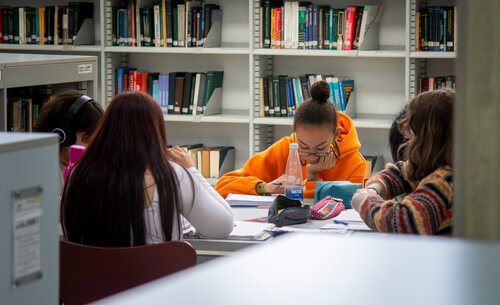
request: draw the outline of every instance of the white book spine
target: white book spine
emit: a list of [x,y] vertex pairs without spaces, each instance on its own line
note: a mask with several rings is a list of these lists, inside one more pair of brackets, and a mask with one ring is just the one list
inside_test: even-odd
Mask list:
[[160,19],[160,7],[159,5],[155,5],[154,8],[154,29],[155,35],[154,33],[155,38],[154,39],[154,43],[155,47],[160,47],[161,38]]
[[294,49],[298,49],[299,45],[299,35],[298,31],[299,27],[299,3],[297,2],[292,2],[292,7],[291,16],[290,16],[292,20],[292,48]]
[[185,29],[185,5],[179,5],[177,6],[178,10],[178,46],[180,47],[184,47],[185,45],[185,34],[186,36]]

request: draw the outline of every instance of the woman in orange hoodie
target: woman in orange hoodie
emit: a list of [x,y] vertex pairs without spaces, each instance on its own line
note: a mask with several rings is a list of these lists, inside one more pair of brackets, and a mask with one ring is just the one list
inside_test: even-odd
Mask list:
[[330,88],[327,82],[321,81],[312,85],[310,91],[311,99],[301,104],[295,112],[292,135],[281,139],[264,151],[250,158],[242,169],[230,172],[221,177],[214,188],[224,197],[230,193],[270,195],[269,194],[284,193],[284,178],[290,143],[294,142],[298,143],[303,175],[305,181],[304,198],[314,198],[316,181],[342,181],[347,180],[354,183],[363,183],[366,162],[359,152],[361,146],[352,120],[347,116],[341,113],[337,113],[332,103],[327,101],[330,95]]

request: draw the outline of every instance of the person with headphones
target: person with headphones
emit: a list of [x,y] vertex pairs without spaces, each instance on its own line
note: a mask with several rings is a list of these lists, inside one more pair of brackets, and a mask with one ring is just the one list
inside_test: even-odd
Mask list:
[[70,146],[74,144],[85,146],[87,145],[98,123],[104,112],[100,104],[95,101],[90,97],[76,90],[66,90],[51,96],[49,100],[42,106],[39,117],[32,129],[36,132],[51,132],[57,134],[60,140],[59,168],[60,170],[59,180],[60,184],[60,194],[62,194],[63,178],[64,171],[69,161]]

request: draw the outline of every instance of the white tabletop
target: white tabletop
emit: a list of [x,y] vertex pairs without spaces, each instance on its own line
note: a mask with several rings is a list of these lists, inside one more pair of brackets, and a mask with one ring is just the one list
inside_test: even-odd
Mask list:
[[128,291],[100,302],[99,304],[229,304],[431,304],[498,304],[500,297],[500,244],[484,244],[449,238],[379,235],[372,234],[351,236],[316,234],[290,234],[258,247],[249,247],[233,256],[220,258]]

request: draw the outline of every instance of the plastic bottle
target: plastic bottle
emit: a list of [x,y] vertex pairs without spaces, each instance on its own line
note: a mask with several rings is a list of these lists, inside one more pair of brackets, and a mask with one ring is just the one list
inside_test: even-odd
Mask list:
[[302,170],[300,161],[298,153],[298,143],[290,143],[290,149],[286,167],[285,176],[285,186],[284,188],[285,192],[285,196],[292,199],[303,201],[303,185]]
[[64,182],[66,182],[68,176],[72,169],[83,154],[85,150],[85,146],[75,145],[71,145],[70,148],[70,160],[64,171]]

